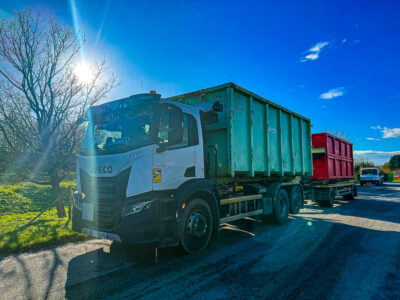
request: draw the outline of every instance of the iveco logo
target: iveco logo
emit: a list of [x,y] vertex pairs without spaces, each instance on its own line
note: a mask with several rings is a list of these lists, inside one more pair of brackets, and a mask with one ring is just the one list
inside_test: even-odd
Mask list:
[[100,174],[109,174],[113,172],[113,170],[112,166],[101,166],[97,167],[91,167],[91,173]]

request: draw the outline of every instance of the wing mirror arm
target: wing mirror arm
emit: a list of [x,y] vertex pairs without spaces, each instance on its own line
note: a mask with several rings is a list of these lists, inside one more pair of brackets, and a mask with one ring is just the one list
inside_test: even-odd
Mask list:
[[161,153],[165,151],[166,151],[166,147],[162,145],[159,145],[159,146],[156,150],[157,153]]

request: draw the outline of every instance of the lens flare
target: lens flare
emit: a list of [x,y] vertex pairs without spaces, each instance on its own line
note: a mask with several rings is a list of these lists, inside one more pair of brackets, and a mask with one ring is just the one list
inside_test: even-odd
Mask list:
[[92,69],[87,63],[82,62],[82,63],[77,64],[77,65],[74,70],[74,73],[78,80],[82,83],[90,83],[93,79],[94,77]]

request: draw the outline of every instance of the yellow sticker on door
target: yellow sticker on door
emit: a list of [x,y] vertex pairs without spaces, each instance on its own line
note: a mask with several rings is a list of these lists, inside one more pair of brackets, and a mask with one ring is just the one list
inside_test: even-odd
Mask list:
[[153,169],[153,183],[161,183],[161,169],[157,168],[155,169]]

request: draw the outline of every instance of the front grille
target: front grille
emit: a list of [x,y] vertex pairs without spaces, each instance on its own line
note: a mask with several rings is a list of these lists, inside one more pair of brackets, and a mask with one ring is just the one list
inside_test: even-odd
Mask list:
[[94,204],[94,221],[89,224],[100,229],[110,229],[116,226],[120,222],[122,209],[123,200],[126,195],[126,190],[129,178],[130,168],[128,168],[120,173],[119,175],[112,177],[95,177],[91,176],[86,172],[80,168],[80,178],[82,191],[86,196],[85,200]]
[[98,202],[105,202],[116,201],[125,197],[126,193],[126,189],[129,177],[130,172],[130,168],[126,169],[118,175],[113,177],[95,177],[91,176],[86,172],[80,168],[80,175],[82,191],[89,199],[94,200]]

